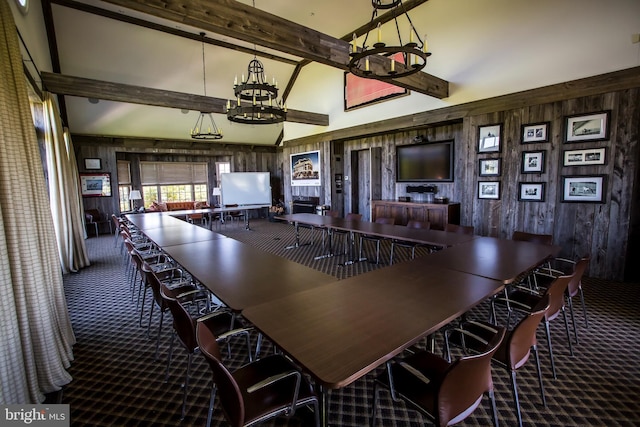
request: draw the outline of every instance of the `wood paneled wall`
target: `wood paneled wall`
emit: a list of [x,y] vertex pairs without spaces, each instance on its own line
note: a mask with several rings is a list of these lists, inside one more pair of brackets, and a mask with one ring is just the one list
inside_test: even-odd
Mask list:
[[[455,139],[455,182],[437,184],[439,194],[461,204],[461,224],[474,226],[477,235],[510,238],[515,230],[554,235],[554,243],[562,247],[561,255],[572,258],[591,253],[592,259],[588,275],[623,281],[633,203],[634,185],[638,171],[638,128],[640,120],[640,89],[626,90],[527,107],[470,116],[457,123],[450,123],[421,130],[414,130],[345,141],[343,157],[350,158],[352,152],[377,147],[382,148],[382,199],[395,199],[406,194],[406,183],[395,183],[395,146],[413,143],[414,137],[421,135],[432,141]],[[566,116],[610,110],[610,137],[606,141],[571,143],[564,142]],[[597,175],[607,175],[605,203],[562,203],[562,175]],[[563,167],[563,150],[606,147],[606,165]],[[503,135],[500,153],[477,153],[478,127],[497,123],[503,124]],[[549,142],[523,144],[521,134],[523,125],[550,121]],[[546,155],[544,174],[521,174],[522,152],[544,150]],[[519,182],[544,182],[546,186],[545,203],[518,201]],[[479,158],[502,158],[502,175],[495,178],[479,178]],[[478,180],[493,180],[501,182],[500,200],[477,199]],[[344,188],[345,206],[351,206],[351,182],[347,181]],[[353,174],[349,164],[345,163],[342,172],[346,175]],[[420,196],[413,193],[411,199],[419,201]]]

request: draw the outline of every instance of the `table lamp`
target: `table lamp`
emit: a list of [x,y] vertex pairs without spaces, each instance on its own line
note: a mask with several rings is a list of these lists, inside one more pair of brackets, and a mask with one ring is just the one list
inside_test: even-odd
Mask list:
[[139,190],[131,190],[129,196],[129,200],[132,201],[133,209],[134,210],[136,210],[136,201],[142,199],[141,194]]
[[216,199],[214,199],[214,205],[219,205],[221,195],[221,191],[220,187],[214,187],[213,190],[212,194],[215,198],[217,195],[217,202],[216,204]]

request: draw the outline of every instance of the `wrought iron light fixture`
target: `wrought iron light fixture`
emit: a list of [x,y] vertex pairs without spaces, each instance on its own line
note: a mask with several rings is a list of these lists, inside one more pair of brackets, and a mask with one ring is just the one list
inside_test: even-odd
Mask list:
[[[233,122],[248,124],[272,124],[282,122],[286,120],[287,107],[284,103],[277,100],[278,92],[277,81],[273,77],[272,84],[268,83],[264,70],[264,65],[257,58],[254,53],[254,58],[248,63],[247,76],[246,81],[244,73],[239,84],[236,76],[234,80],[234,94],[236,98],[235,107],[231,101],[227,101],[227,118]],[[252,5],[255,7],[255,0]]]
[[[191,131],[191,138],[202,140],[218,140],[223,137],[222,132],[217,126],[214,120],[211,112],[200,112],[194,128]],[[205,62],[204,43],[205,33],[201,31],[202,41],[202,50],[203,72],[203,77],[204,95],[206,98],[206,73]]]
[[[385,2],[381,0],[372,0],[373,10],[371,22],[375,21],[380,10],[395,9],[393,13],[398,40],[398,45],[388,45],[382,41],[382,34],[380,22],[376,27],[377,40],[372,47],[367,45],[370,32],[366,34],[362,49],[358,50],[356,34],[354,34],[350,49],[350,56],[349,69],[351,73],[360,77],[381,80],[388,80],[407,76],[422,70],[426,66],[427,58],[432,54],[427,50],[428,46],[425,35],[424,40],[420,37],[403,5],[401,0],[393,0]],[[409,41],[404,45],[400,32],[400,27],[398,21],[398,16],[405,16],[409,24]],[[397,61],[401,65],[396,65]]]

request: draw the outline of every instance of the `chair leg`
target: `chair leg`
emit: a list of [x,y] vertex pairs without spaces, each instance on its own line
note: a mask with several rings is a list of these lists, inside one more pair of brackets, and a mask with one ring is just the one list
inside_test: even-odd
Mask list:
[[516,370],[512,369],[508,369],[511,375],[511,383],[514,400],[515,407],[517,416],[518,424],[519,427],[522,427],[522,418],[517,387],[516,374]]
[[582,309],[584,318],[585,328],[589,328],[588,322],[587,313],[584,296],[584,294],[581,286],[579,289],[579,292],[581,301]]
[[158,359],[158,357],[160,342],[161,332],[163,324],[164,311],[161,307],[160,310],[160,317],[157,335],[156,340],[156,348],[154,357],[154,361]]
[[190,373],[192,362],[192,354],[188,352],[188,360],[183,391],[183,399],[181,413],[181,420],[184,420],[186,413],[186,409],[187,397],[189,385]]
[[541,395],[541,399],[544,407],[546,408],[547,406],[545,394],[544,389],[542,374],[538,351],[537,350],[537,345],[533,345],[535,346],[532,346],[532,351],[535,359],[538,377]]
[[576,345],[580,344],[579,343],[578,333],[576,325],[574,310],[573,304],[573,300],[571,296],[567,296],[567,300],[570,312],[572,324],[574,332],[574,336]]
[[393,265],[393,261],[394,253],[395,244],[393,241],[391,244],[390,253],[390,257],[389,264],[392,265]]
[[555,364],[554,362],[552,346],[551,341],[551,337],[550,333],[549,322],[545,320],[544,322],[547,341],[549,354],[552,369],[553,379],[557,379]]
[[211,425],[213,409],[214,409],[214,404],[215,400],[216,392],[215,384],[212,384],[212,386],[210,396],[208,412],[207,418],[206,427],[210,427]]
[[562,309],[565,326],[566,334],[571,356],[574,356],[574,354],[572,342],[570,335],[569,327],[566,310],[564,308]]
[[489,391],[489,396],[491,408],[491,414],[494,427],[499,427],[499,425],[497,409],[495,398],[494,390],[492,389],[490,390]]
[[171,338],[169,351],[167,359],[167,363],[165,377],[164,383],[168,382],[170,364],[172,359],[173,345],[175,337],[175,331],[174,331]]

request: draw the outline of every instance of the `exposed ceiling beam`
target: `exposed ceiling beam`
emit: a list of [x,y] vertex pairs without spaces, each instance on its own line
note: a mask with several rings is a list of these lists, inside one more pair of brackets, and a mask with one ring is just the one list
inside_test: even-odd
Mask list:
[[[42,72],[42,81],[46,90],[59,95],[74,96],[146,105],[206,112],[226,114],[226,99],[217,98],[198,95],[116,83],[46,72]],[[324,126],[329,124],[328,115],[289,109],[287,113],[287,121],[292,122]]]
[[[50,0],[51,3],[81,11],[150,29],[201,42],[203,41],[203,37],[198,34],[185,31],[155,23],[104,9],[90,5],[81,3],[71,0]],[[226,42],[204,37],[204,43],[217,46],[280,62],[292,65],[297,65],[299,61],[264,52]]]
[[[234,0],[179,0],[170,2],[151,0],[104,0],[107,2],[165,19],[219,34],[279,51],[344,70],[348,69],[350,44],[346,41],[338,39]],[[417,92],[441,99],[449,96],[449,85],[447,81],[423,72],[419,72],[412,75],[390,81],[390,83]],[[371,70],[389,67],[388,61],[378,58],[371,58]],[[396,62],[396,69],[401,70],[403,65]]]

